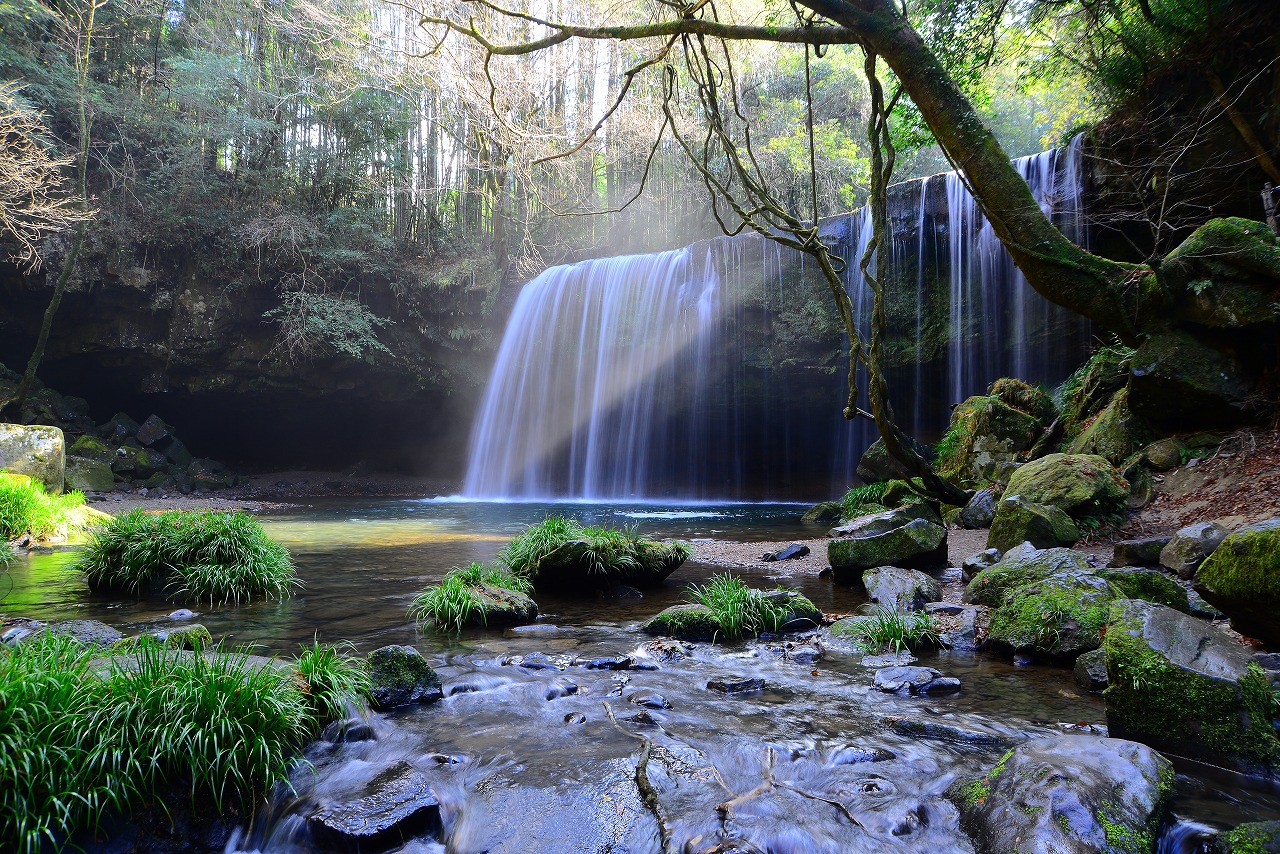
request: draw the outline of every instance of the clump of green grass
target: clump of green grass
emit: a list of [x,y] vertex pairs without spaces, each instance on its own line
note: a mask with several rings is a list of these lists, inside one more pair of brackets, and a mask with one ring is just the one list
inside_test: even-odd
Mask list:
[[582,548],[574,556],[575,560],[586,560],[592,573],[625,575],[669,556],[687,560],[693,549],[686,543],[655,543],[641,539],[636,528],[619,529],[584,525],[575,520],[559,516],[549,516],[542,522],[532,526],[506,545],[497,560],[519,575],[530,578],[536,577],[541,563],[568,543],[583,543]]
[[107,811],[128,815],[136,803],[169,803],[175,791],[187,790],[192,800],[210,798],[219,811],[228,802],[246,807],[287,775],[299,750],[338,706],[355,698],[360,685],[349,664],[330,648],[316,644],[291,668],[255,662],[245,653],[220,652],[203,656],[146,644],[103,665],[100,650],[67,638],[46,634],[0,650],[0,778],[0,838],[8,849],[28,854],[64,847],[74,831],[92,827]]
[[283,598],[299,583],[287,549],[268,538],[258,521],[241,512],[172,511],[156,514],[135,510],[116,517],[97,530],[73,567],[84,573],[92,589],[126,590],[138,594],[155,585],[163,585],[173,598],[191,602],[206,601],[212,604],[240,603],[261,595],[267,598]]
[[939,631],[931,616],[922,612],[900,612],[893,608],[871,605],[865,610],[871,619],[860,622],[859,629],[864,649],[873,653],[890,651],[899,652],[918,646],[937,646],[940,641]]
[[705,586],[691,585],[689,589],[692,601],[709,608],[720,627],[720,633],[725,640],[736,640],[766,632],[776,632],[792,613],[792,607],[784,601],[771,601],[763,591],[749,588],[744,582],[728,573],[712,575]]
[[65,530],[72,525],[71,511],[85,504],[83,492],[72,491],[59,495],[49,495],[40,483],[25,477],[0,474],[0,540],[13,540],[27,533],[37,539],[49,537]]
[[447,572],[440,584],[429,587],[415,597],[409,609],[409,615],[419,627],[432,623],[443,629],[456,630],[477,621],[485,623],[484,606],[477,589],[481,585],[488,585],[528,596],[533,593],[533,586],[529,579],[515,573],[508,567],[498,563],[473,563],[464,568],[456,567]]
[[354,702],[366,700],[372,688],[369,672],[362,662],[353,656],[356,647],[348,641],[337,644],[323,644],[314,638],[311,645],[300,645],[301,652],[296,659],[296,670],[307,687],[306,692],[308,703],[316,717],[321,720],[339,718],[345,715]]
[[842,498],[841,503],[844,508],[844,519],[850,519],[888,509],[881,503],[886,483],[875,483],[866,485],[850,488]]

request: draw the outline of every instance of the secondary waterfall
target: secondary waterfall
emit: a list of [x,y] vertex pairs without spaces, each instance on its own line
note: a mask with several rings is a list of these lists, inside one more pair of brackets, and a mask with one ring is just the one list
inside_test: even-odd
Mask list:
[[[524,286],[514,307],[473,429],[464,492],[469,497],[513,499],[809,499],[838,494],[854,481],[855,462],[875,436],[872,424],[845,422],[840,415],[847,348],[815,265],[803,255],[757,237],[719,238],[663,253],[599,259],[550,268]],[[1035,294],[1004,250],[958,174],[949,173],[890,188],[891,280],[887,285],[889,378],[898,420],[918,437],[934,440],[945,430],[950,406],[1006,375],[1055,384],[1082,360],[1090,339],[1087,322]],[[1014,161],[1037,200],[1069,237],[1083,243],[1080,139],[1068,146]],[[861,326],[870,323],[871,295],[857,268],[872,233],[868,210],[823,221],[823,235],[846,262],[845,282]]]

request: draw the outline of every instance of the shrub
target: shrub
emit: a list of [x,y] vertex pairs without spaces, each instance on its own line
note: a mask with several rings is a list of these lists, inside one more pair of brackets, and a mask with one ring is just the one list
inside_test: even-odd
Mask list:
[[850,488],[841,500],[844,510],[844,519],[850,519],[887,509],[881,503],[886,483],[874,483],[868,485]]
[[871,605],[865,610],[870,618],[859,622],[858,628],[864,648],[873,653],[888,651],[899,652],[915,646],[936,646],[941,640],[932,616],[921,612],[902,612],[895,609]]
[[446,629],[458,630],[472,622],[477,617],[484,622],[483,603],[476,589],[481,583],[529,596],[533,593],[533,586],[528,578],[515,574],[509,567],[495,563],[472,563],[469,567],[452,569],[445,575],[440,584],[429,587],[415,597],[409,610],[409,616],[421,627],[429,622]]
[[593,574],[624,574],[645,568],[649,563],[670,556],[685,560],[692,554],[692,548],[686,543],[657,544],[641,539],[634,528],[620,529],[586,526],[575,520],[557,516],[549,516],[542,522],[532,526],[505,546],[497,560],[516,574],[528,578],[535,577],[542,561],[568,542],[580,542],[584,544],[582,551],[574,557],[588,561]]
[[13,540],[27,533],[37,539],[52,536],[74,524],[71,511],[84,505],[84,495],[77,490],[60,495],[49,495],[40,483],[25,477],[0,475],[0,540]]
[[177,599],[225,604],[251,600],[255,595],[284,598],[299,583],[287,550],[267,537],[258,521],[241,512],[221,513],[217,512],[171,511],[154,515],[136,509],[115,518],[93,533],[93,538],[73,567],[85,573],[91,588],[142,592],[153,585],[163,584]]
[[147,644],[102,666],[100,650],[65,637],[46,634],[0,650],[0,778],[0,839],[6,849],[32,854],[48,847],[61,848],[70,834],[93,823],[110,809],[128,815],[135,803],[172,801],[173,792],[186,789],[192,799],[210,797],[219,811],[227,800],[245,806],[287,775],[300,748],[332,711],[351,699],[361,686],[351,672],[357,666],[317,643],[293,667],[252,659],[246,653],[220,652],[205,657]]
[[763,591],[749,588],[743,581],[727,573],[712,576],[705,586],[692,585],[689,589],[693,601],[706,607],[711,611],[720,628],[720,633],[725,640],[734,640],[767,632],[776,632],[792,613],[792,605],[785,601],[771,601]]

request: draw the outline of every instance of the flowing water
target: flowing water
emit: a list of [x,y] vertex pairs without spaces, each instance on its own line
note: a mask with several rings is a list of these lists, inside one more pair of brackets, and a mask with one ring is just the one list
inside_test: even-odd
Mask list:
[[[1079,691],[1065,670],[942,651],[921,661],[963,681],[961,693],[941,698],[896,697],[874,690],[861,654],[834,641],[817,651],[807,639],[768,639],[741,645],[656,646],[634,628],[640,620],[686,597],[686,584],[705,581],[717,567],[690,562],[659,590],[581,597],[538,595],[544,628],[534,633],[468,632],[458,636],[416,631],[404,616],[410,597],[453,565],[491,557],[511,535],[552,511],[590,522],[637,526],[646,536],[750,541],[813,537],[822,529],[800,523],[795,505],[703,504],[534,504],[443,501],[328,503],[263,518],[269,534],[290,547],[306,587],[289,601],[199,613],[197,619],[218,635],[286,654],[318,632],[322,640],[351,639],[361,652],[396,642],[421,649],[442,677],[447,697],[436,704],[369,716],[374,741],[321,740],[292,780],[296,793],[276,799],[274,811],[237,833],[227,852],[302,853],[318,850],[305,819],[318,807],[359,797],[372,775],[401,761],[427,776],[441,804],[445,824],[398,851],[458,851],[657,851],[661,832],[652,811],[639,797],[634,769],[648,740],[648,774],[668,833],[699,850],[725,838],[740,840],[740,851],[971,852],[945,791],[953,781],[982,773],[1004,752],[1001,745],[922,738],[901,734],[895,719],[926,721],[1001,739],[1041,733],[1085,733],[1105,723],[1100,698]],[[133,632],[166,624],[172,605],[91,597],[68,567],[70,551],[19,559],[8,569],[3,610],[46,619],[97,618]],[[1280,798],[1196,768],[1179,778],[1178,821],[1165,836],[1163,852],[1197,852],[1198,823],[1216,828],[1280,815]],[[785,585],[802,591],[827,612],[855,612],[864,595],[783,564],[735,571],[755,586]],[[707,690],[709,680],[762,677],[764,691],[735,697]],[[658,669],[594,670],[577,662],[624,655]],[[520,667],[521,656],[543,652],[558,667],[540,670]]]

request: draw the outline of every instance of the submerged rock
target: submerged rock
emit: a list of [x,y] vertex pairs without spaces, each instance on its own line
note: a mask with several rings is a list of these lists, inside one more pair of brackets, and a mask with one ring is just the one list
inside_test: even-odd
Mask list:
[[1058,507],[1036,503],[1018,494],[1007,493],[998,504],[987,542],[989,548],[1006,551],[1023,542],[1030,542],[1035,548],[1048,548],[1074,545],[1080,538],[1079,529],[1067,513]]
[[1129,741],[1080,735],[1038,739],[1009,750],[984,777],[951,790],[962,811],[965,828],[976,837],[984,850],[995,852],[1025,851],[1040,854],[1085,854],[1089,852],[1153,852],[1175,777],[1171,762],[1147,746]]
[[1199,567],[1218,547],[1227,536],[1228,530],[1214,522],[1205,522],[1182,527],[1161,550],[1159,560],[1160,564],[1175,572],[1180,578],[1187,579],[1191,578]]
[[712,680],[707,683],[706,687],[710,690],[725,694],[734,695],[759,692],[764,690],[765,684],[763,679],[756,677],[742,677],[728,679]]
[[380,711],[408,704],[435,702],[443,697],[440,679],[418,651],[412,647],[403,645],[394,645],[376,649],[368,655],[367,665],[372,684],[370,696],[373,708]]
[[308,825],[314,840],[326,849],[366,853],[388,850],[440,826],[439,802],[432,792],[427,777],[407,762],[400,761],[384,769],[369,782],[360,796],[350,801],[323,806],[308,818]]
[[1249,773],[1271,773],[1280,761],[1280,747],[1271,720],[1273,705],[1271,687],[1262,668],[1250,661],[1248,650],[1221,628],[1164,606],[1139,600],[1118,600],[1113,606],[1105,642],[1109,686],[1105,694],[1107,721],[1111,735],[1143,741],[1162,750]]
[[892,566],[884,566],[869,570],[862,576],[870,602],[892,610],[905,612],[922,610],[926,604],[941,599],[941,588],[937,580],[919,571]]
[[1243,634],[1273,644],[1280,642],[1280,548],[1280,519],[1273,519],[1244,527],[1227,536],[1198,569],[1193,583],[1197,592],[1230,618],[1232,627]]
[[832,535],[839,537],[828,544],[828,556],[836,583],[853,584],[860,581],[865,570],[883,566],[896,566],[915,569],[933,570],[945,568],[947,559],[947,532],[936,515],[924,505],[909,505],[903,508],[865,517],[832,531]]

